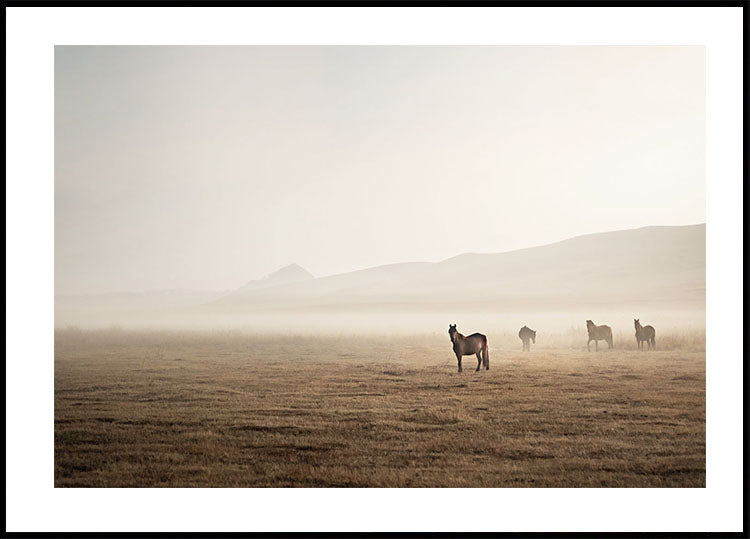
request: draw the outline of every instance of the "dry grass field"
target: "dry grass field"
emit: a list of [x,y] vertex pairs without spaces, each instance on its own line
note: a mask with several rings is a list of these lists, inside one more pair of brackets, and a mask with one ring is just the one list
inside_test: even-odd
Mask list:
[[576,346],[536,347],[522,354],[520,340],[490,333],[490,371],[474,372],[476,359],[464,357],[464,372],[458,374],[447,333],[413,337],[389,336],[264,336],[236,333],[90,331],[60,330],[55,335],[55,487],[705,487],[705,337],[690,335],[660,335],[655,352],[637,352],[634,341],[617,349],[586,353],[584,329]]

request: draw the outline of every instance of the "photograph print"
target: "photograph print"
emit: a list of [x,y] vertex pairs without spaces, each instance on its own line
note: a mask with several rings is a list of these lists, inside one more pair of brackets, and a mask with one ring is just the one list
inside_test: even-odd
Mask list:
[[57,46],[54,53],[54,487],[73,487],[524,487],[706,487],[706,48],[698,46]]

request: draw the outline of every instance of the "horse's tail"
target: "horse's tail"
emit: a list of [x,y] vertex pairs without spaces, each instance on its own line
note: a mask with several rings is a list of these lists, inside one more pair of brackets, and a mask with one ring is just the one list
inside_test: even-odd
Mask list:
[[489,357],[488,342],[486,338],[484,340],[484,346],[482,352],[483,362],[486,370],[490,369],[489,368]]
[[608,328],[608,343],[610,347],[613,347],[613,337],[611,328]]

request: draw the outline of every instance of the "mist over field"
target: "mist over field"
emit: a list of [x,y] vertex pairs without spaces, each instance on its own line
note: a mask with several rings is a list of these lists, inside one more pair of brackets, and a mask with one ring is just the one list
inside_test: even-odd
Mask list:
[[234,290],[210,292],[171,290],[151,292],[56,297],[56,327],[106,328],[223,330],[238,329],[255,332],[278,332],[343,334],[348,333],[405,333],[441,331],[450,323],[459,323],[462,328],[492,332],[512,332],[525,323],[547,335],[583,328],[586,319],[608,324],[621,331],[630,331],[633,317],[643,318],[663,328],[702,329],[705,323],[705,224],[680,227],[654,227],[582,236],[555,244],[497,254],[462,254],[438,263],[409,263],[389,265],[317,279],[298,265],[288,266],[264,278],[254,279]]
[[[705,487],[705,225],[680,227],[657,227],[585,236],[542,247],[497,254],[463,254],[441,262],[389,265],[319,279],[295,264],[226,292],[163,291],[149,294],[56,297],[55,368],[55,486],[66,487]],[[488,370],[474,372],[474,355],[463,358],[464,372],[456,372],[456,358],[447,330],[452,322],[465,334],[481,331],[488,341]],[[613,327],[613,350],[603,342],[587,345],[586,319]],[[634,317],[657,328],[655,350],[640,350],[634,335]],[[536,341],[523,353],[517,330],[524,324],[536,329]]]

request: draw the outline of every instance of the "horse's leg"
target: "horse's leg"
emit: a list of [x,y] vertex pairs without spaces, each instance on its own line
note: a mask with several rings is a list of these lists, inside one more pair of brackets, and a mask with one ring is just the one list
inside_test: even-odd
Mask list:
[[481,354],[481,353],[479,350],[476,354],[476,356],[478,360],[478,364],[476,370],[477,373],[480,370],[482,361]]
[[595,339],[595,349],[598,353],[598,340]]
[[458,372],[462,372],[462,357],[460,354],[456,353],[458,364]]
[[591,340],[590,338],[587,342],[587,349],[590,353],[590,344]]

